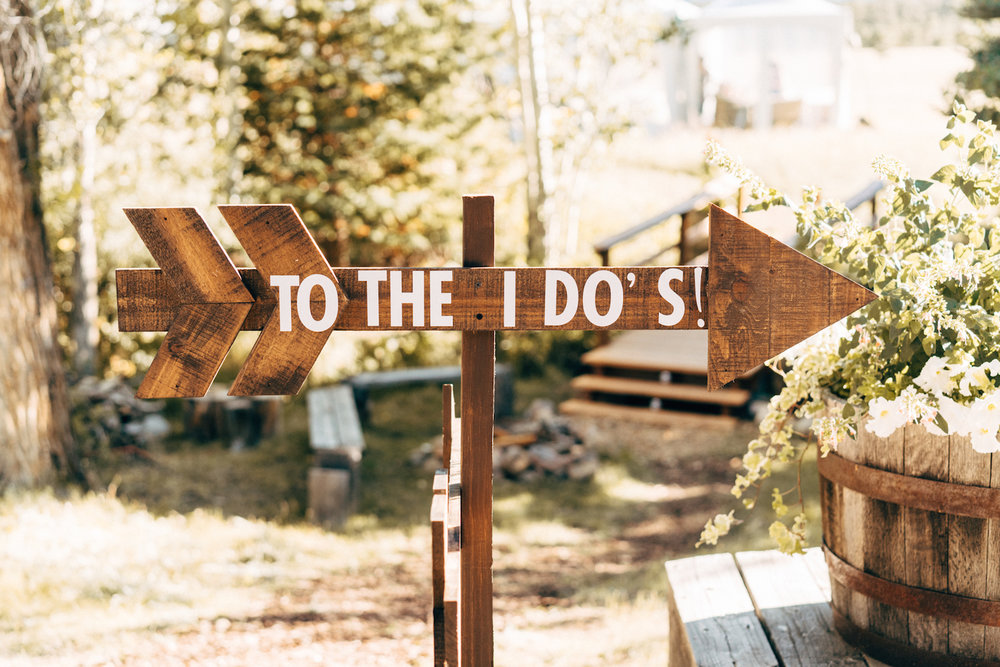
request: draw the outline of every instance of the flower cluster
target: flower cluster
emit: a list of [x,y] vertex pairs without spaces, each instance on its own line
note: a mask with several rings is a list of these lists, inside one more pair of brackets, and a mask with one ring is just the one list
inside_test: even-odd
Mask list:
[[[784,379],[784,388],[771,401],[757,438],[750,442],[732,492],[751,508],[776,464],[800,461],[810,442],[794,433],[794,425],[810,419],[810,430],[823,455],[862,427],[883,438],[909,423],[921,424],[931,432],[967,436],[976,452],[1000,452],[1000,238],[995,211],[1000,204],[1000,144],[995,127],[957,104],[939,147],[954,152],[957,157],[926,180],[915,179],[899,161],[884,156],[873,163],[876,173],[886,181],[881,217],[873,227],[863,226],[843,204],[822,198],[819,188],[804,189],[800,204],[765,185],[742,164],[714,143],[706,150],[709,159],[750,186],[751,210],[788,205],[795,214],[798,232],[812,256],[872,289],[882,297],[843,321],[768,363]],[[800,551],[805,539],[804,513],[790,514],[783,498],[787,491],[771,496],[775,520],[769,532],[783,551]],[[701,542],[713,544],[738,520],[720,521],[710,519]]]

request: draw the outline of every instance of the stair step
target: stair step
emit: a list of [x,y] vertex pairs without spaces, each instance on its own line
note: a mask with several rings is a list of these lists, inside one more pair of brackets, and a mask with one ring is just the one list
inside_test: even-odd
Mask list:
[[710,415],[669,410],[657,410],[649,408],[602,403],[583,399],[570,399],[558,405],[561,414],[594,417],[605,417],[614,419],[635,421],[658,426],[678,426],[698,428],[713,428],[723,430],[731,430],[741,421],[731,416]]
[[656,397],[666,399],[719,405],[729,407],[737,407],[745,405],[750,399],[750,392],[742,389],[724,389],[712,392],[703,387],[687,384],[680,384],[628,378],[596,375],[582,375],[572,379],[570,384],[573,389],[580,392],[596,392],[614,394]]

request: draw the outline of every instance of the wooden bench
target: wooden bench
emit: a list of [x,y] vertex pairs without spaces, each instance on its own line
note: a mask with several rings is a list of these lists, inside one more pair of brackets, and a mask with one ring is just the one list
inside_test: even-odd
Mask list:
[[[456,383],[460,381],[460,366],[421,367],[359,373],[344,382],[353,389],[356,408],[362,419],[367,419],[369,394],[374,389],[412,385]],[[504,364],[496,364],[494,417],[509,416],[513,414],[514,394],[513,375],[510,367]]]
[[703,666],[742,665],[752,666],[883,665],[845,642],[834,629],[827,569],[820,549],[810,549],[805,556],[786,556],[776,551],[758,551],[733,554],[721,553],[668,561],[669,650],[668,663],[671,667],[695,665]]
[[351,387],[343,384],[309,390],[307,397],[310,444],[314,451],[314,464],[308,474],[309,516],[314,522],[334,528],[339,528],[356,509],[360,495],[360,466],[365,443]]

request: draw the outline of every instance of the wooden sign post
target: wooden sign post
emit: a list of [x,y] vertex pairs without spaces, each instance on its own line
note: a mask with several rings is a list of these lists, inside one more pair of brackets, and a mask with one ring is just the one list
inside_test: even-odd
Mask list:
[[461,401],[461,663],[467,665],[490,665],[493,657],[492,612],[492,448],[495,332],[537,329],[707,329],[709,338],[709,388],[714,390],[876,298],[874,294],[718,208],[711,207],[709,265],[669,267],[494,268],[494,213],[492,196],[468,196],[463,199],[463,268],[331,268],[294,209],[287,205],[221,206],[220,210],[257,269],[235,268],[195,208],[126,209],[126,213],[161,269],[119,269],[116,273],[119,331],[167,331],[166,336],[138,390],[139,398],[204,396],[240,329],[262,331],[228,392],[232,395],[295,395],[333,330],[462,330]]

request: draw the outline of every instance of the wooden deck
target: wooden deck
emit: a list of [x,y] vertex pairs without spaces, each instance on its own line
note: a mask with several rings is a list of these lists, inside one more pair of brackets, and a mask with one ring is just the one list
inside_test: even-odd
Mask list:
[[587,414],[621,419],[636,420],[659,425],[697,425],[714,423],[719,426],[733,426],[736,415],[742,414],[751,397],[747,382],[737,382],[719,391],[710,392],[706,389],[708,369],[708,331],[692,330],[652,331],[648,330],[633,330],[621,333],[609,343],[584,354],[580,360],[592,370],[573,379],[571,383],[575,397],[561,404],[560,409],[565,414]]
[[593,367],[614,367],[638,370],[659,371],[707,376],[708,361],[707,348],[707,331],[689,330],[661,331],[636,330],[623,332],[607,344],[585,353],[582,357],[583,363]]
[[669,619],[669,649],[668,662],[669,666],[763,666],[810,667],[821,665],[880,667],[885,665],[846,643],[834,629],[829,601],[830,589],[826,566],[821,549],[809,549],[806,556],[786,556],[774,551],[711,554],[667,562]]

